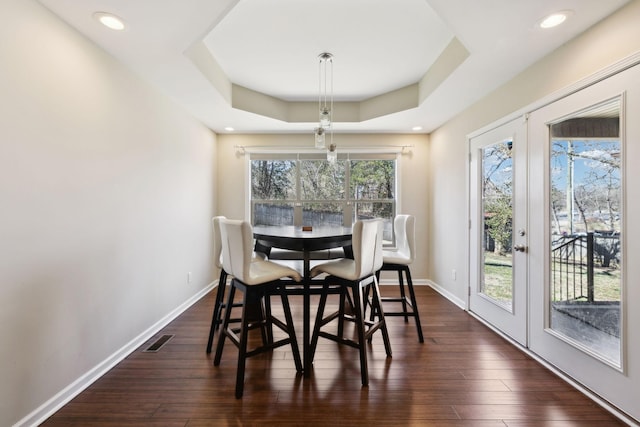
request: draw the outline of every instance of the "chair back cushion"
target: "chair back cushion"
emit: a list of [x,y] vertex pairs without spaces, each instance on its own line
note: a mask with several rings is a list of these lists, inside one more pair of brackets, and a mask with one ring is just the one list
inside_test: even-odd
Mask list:
[[355,266],[355,274],[359,279],[374,273],[382,267],[383,260],[382,255],[382,222],[379,220],[362,220],[356,222],[353,227],[352,238],[352,244]]
[[222,247],[220,229],[220,219],[227,219],[223,216],[217,216],[212,218],[213,242],[213,258],[216,268],[223,268],[221,254],[222,256]]
[[397,215],[394,221],[394,228],[396,240],[397,254],[398,256],[406,259],[412,262],[415,258],[415,217],[412,215]]
[[373,267],[372,274],[380,270],[382,267],[384,261],[383,256],[383,238],[384,230],[383,232],[384,224],[382,220],[377,220],[377,224],[378,226],[375,245],[375,251]]
[[225,219],[220,219],[220,227],[223,267],[226,272],[234,276],[243,282],[248,280],[253,250],[253,234],[251,224],[246,221]]

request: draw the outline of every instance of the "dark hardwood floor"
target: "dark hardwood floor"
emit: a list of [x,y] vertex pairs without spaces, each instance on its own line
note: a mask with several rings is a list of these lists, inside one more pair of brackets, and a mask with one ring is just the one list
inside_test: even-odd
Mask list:
[[[46,426],[260,426],[323,426],[332,425],[369,426],[373,425],[513,427],[536,426],[617,426],[623,423],[430,288],[421,286],[417,290],[425,343],[418,343],[414,324],[398,317],[388,318],[394,357],[386,359],[381,336],[376,333],[369,354],[369,387],[361,387],[357,350],[320,339],[311,378],[305,379],[296,374],[291,352],[287,347],[248,360],[243,399],[234,398],[237,349],[227,341],[220,367],[212,366],[213,356],[205,353],[214,292],[201,300],[46,421]],[[142,351],[164,334],[175,334],[157,353]],[[302,314],[302,298],[291,296],[294,317],[299,320]],[[396,286],[382,286],[382,294],[390,295]],[[275,298],[273,304],[275,313],[280,305]]]

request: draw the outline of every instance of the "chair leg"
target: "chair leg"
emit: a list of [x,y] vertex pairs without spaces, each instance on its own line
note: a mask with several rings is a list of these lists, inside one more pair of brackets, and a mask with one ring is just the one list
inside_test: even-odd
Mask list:
[[223,303],[226,284],[227,274],[224,269],[221,269],[214,307],[206,351],[207,354],[211,353],[214,335],[220,324],[221,307]]
[[358,346],[360,357],[361,380],[363,386],[368,386],[368,375],[367,352],[365,334],[365,327],[363,315],[362,298],[360,290],[361,288],[359,283],[355,283],[352,287],[354,310],[354,321],[355,321],[358,339]]
[[310,360],[313,361],[317,345],[319,333],[321,328],[327,299],[329,285],[325,282],[322,290],[319,303],[311,341],[309,348],[310,354]]
[[407,298],[406,299],[405,288],[403,279],[403,275],[402,273],[403,269],[399,269],[398,272],[398,276],[400,295],[400,299],[402,306],[402,312],[404,313],[404,317],[405,323],[408,323]]
[[382,332],[385,349],[387,356],[390,357],[392,356],[391,346],[387,327],[382,306],[382,300],[380,294],[378,282],[376,278],[374,278],[374,282],[370,285],[373,289],[373,304],[372,311],[376,311],[379,318],[380,328]]
[[[345,308],[345,304],[349,298],[347,292],[342,288],[339,295],[339,304],[338,308],[339,312],[338,319],[338,325],[337,334],[339,337],[343,337],[344,328]],[[352,306],[351,301],[350,304]]]
[[[259,285],[249,286],[234,278],[229,289],[228,304],[232,303],[236,290],[240,290],[243,294],[241,306],[242,310],[239,328],[230,328],[231,318],[231,310],[225,310],[224,319],[222,325],[214,359],[214,365],[219,366],[225,341],[228,338],[238,349],[238,358],[236,376],[235,398],[239,399],[243,396],[245,371],[247,358],[287,344],[291,346],[297,372],[302,372],[303,368],[288,297],[284,285],[274,282],[270,282]],[[284,310],[285,322],[272,315],[269,297],[277,293],[280,294]],[[262,335],[262,345],[249,348],[249,330],[260,327]],[[274,325],[286,333],[289,337],[275,342],[271,330]]]
[[295,332],[293,320],[286,290],[282,287],[280,287],[279,290],[284,311],[285,319],[288,332],[291,342],[292,351],[297,372],[302,372],[303,368],[297,340]]
[[[373,300],[369,298],[369,296],[371,285],[367,285],[364,292],[364,298],[366,299],[366,303],[364,307],[364,312],[366,316],[367,305],[369,308],[370,306],[371,311],[369,317],[369,321],[374,321],[374,319],[376,315],[376,313],[373,306]],[[380,282],[380,278],[381,270],[377,270],[375,274],[376,279],[379,283]],[[369,342],[371,342],[371,339],[369,339]]]
[[263,303],[261,304],[262,310],[262,320],[264,320],[264,324],[262,325],[261,330],[263,345],[272,344],[273,342],[273,328],[271,320],[271,306],[270,295],[267,293],[265,293]]
[[252,295],[251,288],[244,289],[243,298],[244,307],[242,311],[241,328],[240,332],[239,349],[236,379],[235,397],[238,399],[242,397],[244,385],[244,377],[247,353],[247,348],[250,322],[248,317],[249,317],[246,309],[247,305],[247,300],[249,300]]
[[[424,341],[416,298],[410,271],[409,266],[405,265],[385,265],[382,270],[394,270],[398,272],[398,277],[400,292],[400,297],[384,297],[380,296],[380,301],[395,302],[400,302],[403,310],[395,312],[388,312],[386,316],[399,316],[404,317],[406,323],[409,316],[414,317],[419,340],[422,344]],[[370,316],[370,321],[374,321],[374,317],[379,314],[376,309],[372,304]],[[409,292],[409,296],[406,295],[403,277],[406,277],[406,284]],[[376,277],[379,283],[379,271]]]
[[420,344],[424,342],[424,341],[419,314],[416,298],[411,276],[410,270],[408,267],[404,269],[407,279],[407,285],[409,290],[411,301],[412,308]]
[[[231,314],[231,310],[225,310],[224,320],[223,318],[222,327],[219,336],[218,343],[216,347],[216,351],[214,359],[214,366],[218,366],[220,364],[222,352],[227,334],[227,330],[229,323]],[[235,293],[235,287],[233,283],[229,292],[228,300],[228,304],[232,304]]]
[[[379,329],[382,331],[386,354],[391,358],[391,348],[387,329],[381,304],[379,291],[375,277],[372,284],[362,286],[362,281],[356,282],[342,280],[329,276],[325,280],[321,294],[310,347],[312,358],[316,349],[319,336],[336,342],[340,344],[345,344],[358,349],[360,359],[361,381],[363,386],[368,386],[367,340]],[[320,330],[323,326],[335,320],[343,320],[345,316],[342,303],[337,313],[333,313],[325,317],[324,313],[330,285],[337,281],[340,285],[340,298],[342,302],[347,298],[352,302],[352,315],[346,318],[354,322],[357,337],[353,339],[343,337],[341,333],[336,335]],[[363,292],[368,286],[373,290],[372,309],[381,318],[376,322],[366,321],[364,311],[365,302]]]

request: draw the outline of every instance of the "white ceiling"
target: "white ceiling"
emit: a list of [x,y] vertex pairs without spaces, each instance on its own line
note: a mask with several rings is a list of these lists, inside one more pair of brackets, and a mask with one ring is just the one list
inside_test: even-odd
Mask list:
[[[43,5],[129,67],[216,132],[226,134],[225,127],[232,127],[240,133],[312,132],[315,125],[318,90],[318,55],[324,51],[334,54],[335,132],[410,132],[414,126],[422,126],[422,132],[430,132],[533,63],[624,5],[628,0],[232,0],[39,0]],[[110,12],[124,19],[128,27],[122,33],[105,28],[91,16],[97,11]],[[566,23],[554,29],[542,30],[535,26],[543,16],[561,10],[573,11]]]

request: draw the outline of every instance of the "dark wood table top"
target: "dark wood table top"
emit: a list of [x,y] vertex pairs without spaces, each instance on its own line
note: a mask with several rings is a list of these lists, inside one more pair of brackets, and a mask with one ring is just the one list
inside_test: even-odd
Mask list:
[[332,227],[328,226],[320,227],[313,227],[312,231],[303,231],[302,227],[290,226],[255,226],[253,229],[254,238],[258,241],[260,245],[285,249],[303,251],[312,251],[335,248],[350,245],[352,237],[352,227]]

